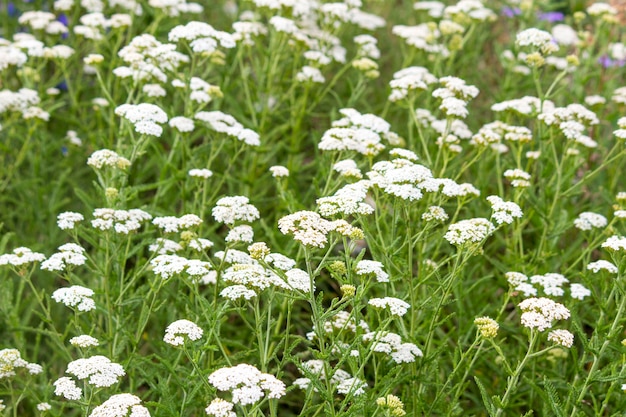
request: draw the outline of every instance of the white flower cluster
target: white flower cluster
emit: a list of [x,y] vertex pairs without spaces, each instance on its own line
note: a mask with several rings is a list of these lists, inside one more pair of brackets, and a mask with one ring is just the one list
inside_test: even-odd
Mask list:
[[360,276],[366,276],[373,275],[379,283],[389,282],[389,276],[383,269],[384,265],[380,262],[371,260],[361,260],[356,263],[355,269],[355,273]]
[[122,210],[117,210],[109,208],[99,208],[94,210],[93,215],[94,218],[91,222],[92,227],[101,231],[105,231],[113,229],[116,233],[123,234],[128,234],[139,229],[142,223],[151,220],[152,216],[148,213],[140,209]]
[[211,270],[212,268],[209,262],[192,259],[188,259],[177,255],[161,254],[150,261],[153,273],[159,276],[163,279],[168,279],[184,272],[192,278],[201,282],[210,282],[214,281],[216,272]]
[[205,111],[200,112],[196,113],[195,118],[206,123],[210,129],[215,131],[237,139],[251,146],[260,146],[260,139],[259,134],[245,127],[232,116],[219,111],[213,111],[209,112]]
[[385,297],[383,298],[373,298],[368,301],[368,304],[378,309],[388,309],[391,315],[401,317],[405,315],[410,307],[410,304],[400,299],[392,297]]
[[392,144],[396,144],[398,137],[394,132],[390,131],[390,125],[383,119],[372,114],[362,114],[351,108],[346,108],[339,111],[344,117],[332,123],[332,127],[324,133],[318,147],[320,150],[329,151],[342,151],[347,150],[354,151],[367,156],[374,156],[380,153],[386,147],[380,142],[384,139]]
[[523,214],[522,210],[516,203],[512,202],[506,202],[499,197],[494,195],[493,195],[486,198],[489,203],[491,204],[493,213],[492,212],[492,217],[498,225],[505,223],[510,224],[517,218],[521,218]]
[[[368,384],[356,377],[353,377],[347,372],[341,369],[333,369],[330,379],[330,382],[339,394],[357,396],[364,394]],[[324,362],[316,359],[302,363],[300,371],[307,377],[297,379],[292,383],[300,389],[306,390],[312,382],[311,378],[315,377],[318,383],[327,379]],[[316,387],[312,388],[317,391]]]
[[347,185],[338,190],[333,196],[319,198],[316,201],[318,209],[323,216],[333,216],[338,214],[347,215],[352,215],[356,214],[367,215],[374,212],[374,208],[365,202],[367,195],[367,191],[371,183],[368,181],[360,181],[356,183]]
[[617,138],[622,139],[626,139],[626,117],[620,117],[617,122],[619,129],[615,130],[613,133]]
[[445,4],[439,1],[419,1],[414,4],[414,9],[418,11],[423,11],[427,12],[430,17],[437,18],[441,18],[443,15],[443,11],[445,7]]
[[110,398],[100,405],[94,408],[88,417],[124,417],[128,416],[133,417],[150,417],[150,413],[146,407],[142,406],[140,398],[134,395],[126,393],[112,395]]
[[549,126],[555,126],[568,139],[588,148],[593,148],[597,147],[597,143],[588,136],[584,134],[585,129],[590,126],[599,124],[599,120],[595,113],[589,110],[585,107],[579,104],[571,104],[565,107],[560,107],[546,108],[536,117]]
[[165,233],[177,233],[183,230],[187,230],[200,225],[203,222],[201,218],[194,214],[187,214],[180,217],[169,216],[163,217],[156,217],[151,221],[155,225]]
[[267,35],[268,31],[266,26],[260,22],[244,21],[237,21],[232,24],[234,32],[232,35],[233,40],[247,46],[254,46],[254,38],[263,36]]
[[548,340],[553,342],[558,345],[569,348],[573,345],[574,335],[567,330],[558,329],[560,330],[554,330],[548,333]]
[[[367,173],[371,183],[381,190],[386,194],[406,200],[413,201],[420,200],[423,195],[421,188],[427,181],[434,180],[432,173],[429,169],[422,165],[413,163],[412,161],[397,158],[391,161],[379,161],[372,166],[372,170]],[[439,190],[439,184],[437,184],[435,189]]]
[[212,170],[206,169],[192,169],[190,170],[189,170],[188,174],[190,177],[207,179],[211,177],[213,174]]
[[230,226],[234,225],[236,221],[252,222],[260,218],[260,213],[256,207],[249,203],[249,198],[242,196],[229,196],[220,198],[217,202],[215,206],[212,210],[212,215],[216,221]]
[[66,372],[71,375],[75,376],[79,380],[83,380],[88,379],[88,383],[100,388],[103,387],[109,387],[118,382],[120,378],[126,374],[122,366],[114,362],[103,356],[98,355],[87,358],[83,358],[72,361],[68,364]]
[[441,100],[441,104],[439,107],[448,118],[466,118],[469,113],[466,107],[468,102],[477,96],[479,91],[475,86],[467,85],[464,80],[456,77],[447,76],[439,79],[441,87],[432,92],[432,96]]
[[30,249],[25,247],[18,247],[13,250],[12,253],[4,254],[0,255],[0,266],[6,265],[19,266],[23,266],[31,263],[44,261],[46,259],[45,255],[40,253],[34,252]]
[[510,286],[512,287],[514,291],[518,291],[523,293],[525,297],[537,295],[537,290],[529,281],[529,279],[526,275],[519,272],[506,272],[505,276]]
[[559,320],[564,320],[570,318],[570,311],[563,305],[547,298],[528,298],[518,305],[523,312],[521,316],[521,322],[523,326],[532,329],[536,329],[541,332],[552,327],[553,322]]
[[393,34],[403,39],[406,44],[424,52],[435,55],[440,55],[443,59],[451,55],[449,50],[441,40],[442,35],[440,30],[437,27],[437,25],[432,25],[425,23],[423,23],[416,26],[395,25],[392,29],[392,34]]
[[398,364],[414,362],[416,357],[423,357],[423,352],[414,343],[402,343],[401,337],[395,333],[384,331],[374,331],[361,336],[365,342],[371,342],[371,346],[370,349],[375,352],[385,353],[389,355],[394,362]]
[[132,25],[132,17],[127,14],[115,14],[108,18],[107,18],[99,11],[82,15],[79,20],[81,25],[75,25],[73,29],[74,33],[87,39],[100,40],[104,38],[104,35],[107,30],[127,27]]
[[56,19],[56,17],[53,13],[42,11],[26,11],[18,18],[18,22],[22,25],[25,25],[36,31],[41,30],[49,34],[63,34],[68,32],[67,28],[63,23]]
[[513,126],[500,121],[495,121],[482,126],[477,133],[473,135],[469,143],[476,146],[486,146],[503,143],[501,141],[507,141],[521,143],[527,143],[532,141],[532,132],[528,128],[521,126]]
[[101,169],[104,167],[108,167],[117,168],[122,170],[127,168],[132,164],[129,160],[121,156],[112,150],[104,149],[93,152],[87,161],[87,164],[92,167],[97,169]]
[[96,308],[94,300],[91,298],[94,294],[93,290],[77,285],[57,289],[52,295],[52,299],[69,307],[76,307],[80,311],[89,311]]
[[288,177],[289,175],[289,171],[286,167],[278,165],[269,168],[269,170],[274,178],[279,178]]
[[53,384],[55,388],[54,394],[58,396],[62,396],[69,400],[80,400],[82,393],[82,389],[78,387],[73,379],[69,377],[59,377]]
[[35,105],[39,104],[40,100],[38,93],[34,90],[26,88],[22,88],[18,91],[14,92],[5,89],[0,91],[0,114],[11,111],[19,112],[23,114]]
[[236,417],[236,413],[232,411],[234,406],[234,404],[228,401],[224,400],[220,398],[216,398],[206,407],[205,411],[208,416],[219,417]]
[[230,229],[225,239],[225,242],[230,243],[235,243],[239,242],[248,243],[252,243],[254,238],[254,232],[252,227],[248,225],[240,225],[234,227]]
[[[357,321],[353,314],[347,311],[339,311],[330,319],[325,321],[323,327],[326,334],[340,333],[343,332],[348,331],[354,334],[358,331],[369,332],[369,325],[363,320]],[[313,326],[313,332],[307,333],[307,337],[310,341],[315,339],[315,326]]]
[[444,237],[448,242],[456,246],[463,246],[467,244],[472,244],[481,243],[495,231],[495,228],[491,222],[484,218],[472,218],[474,219],[463,220],[449,226],[449,228]]
[[423,213],[421,217],[424,220],[428,222],[430,221],[445,222],[449,217],[443,208],[439,206],[429,206],[426,212]]
[[0,380],[11,377],[16,375],[16,368],[24,368],[31,374],[40,374],[44,369],[39,365],[34,363],[30,363],[21,358],[20,352],[16,349],[9,348],[0,350]]
[[62,212],[57,217],[57,224],[60,229],[65,230],[69,230],[74,229],[75,225],[79,222],[84,220],[84,216],[82,214],[74,212]]
[[219,46],[230,49],[236,47],[236,42],[232,35],[226,32],[216,30],[210,25],[206,23],[197,21],[192,21],[184,25],[178,25],[171,30],[168,35],[169,42],[177,42],[183,40],[188,42],[193,52],[211,54],[216,51]]
[[[545,295],[552,296],[562,296],[566,293],[562,286],[570,282],[566,277],[558,273],[548,273],[541,275],[534,275],[529,278],[524,274],[517,272],[507,272],[505,275],[513,290],[524,293],[524,296],[536,296],[538,292],[536,285],[542,290]],[[592,294],[587,288],[580,284],[574,283],[569,284],[570,294],[572,298],[581,300]]]
[[139,104],[125,104],[118,106],[115,110],[115,114],[124,118],[134,125],[136,133],[160,137],[164,129],[159,124],[167,123],[168,119],[167,114],[159,107],[153,104],[145,103],[141,103]]
[[81,335],[71,338],[69,341],[72,346],[84,348],[99,346],[99,341],[95,338],[91,336],[87,335]]
[[553,41],[552,35],[548,32],[535,28],[530,28],[516,34],[516,45],[523,47],[529,46],[539,51],[544,55],[549,55],[559,50],[558,44]]
[[391,88],[391,93],[389,96],[389,101],[394,102],[414,97],[419,92],[427,90],[429,86],[438,82],[437,78],[429,72],[425,67],[413,66],[401,70],[393,74],[393,78],[389,84]]
[[604,260],[597,260],[599,261],[592,262],[587,265],[587,269],[594,273],[598,273],[599,271],[604,270],[612,274],[618,274],[618,268],[612,263],[608,261]]
[[451,19],[458,22],[469,22],[467,23],[476,22],[494,21],[497,19],[497,15],[490,9],[484,6],[482,1],[478,0],[459,0],[456,4],[448,6],[445,8],[443,13],[444,17]]
[[186,319],[182,319],[171,323],[166,329],[163,341],[173,346],[182,346],[185,342],[185,337],[192,341],[199,340],[203,335],[203,330],[196,324]]
[[612,235],[614,236],[609,237],[606,241],[602,243],[601,247],[609,249],[615,251],[626,251],[626,237],[616,235]]
[[189,118],[181,116],[177,116],[170,119],[168,123],[170,127],[171,127],[182,133],[187,133],[192,132],[195,128],[194,121]]
[[518,169],[509,169],[504,172],[503,176],[510,181],[511,185],[515,188],[525,188],[530,186],[531,175],[525,171]]
[[555,108],[554,103],[548,100],[543,101],[536,97],[530,96],[526,96],[519,99],[508,100],[496,103],[491,106],[491,110],[498,113],[505,112],[510,112],[514,114],[525,116],[536,116],[541,110],[545,111],[549,111]]
[[265,396],[271,399],[278,399],[285,395],[285,384],[272,375],[260,372],[257,368],[248,364],[240,364],[233,367],[222,368],[212,373],[208,378],[210,384],[220,391],[230,391],[232,395],[232,402],[235,404],[248,405],[253,404],[259,401]]
[[574,226],[579,229],[584,231],[588,231],[597,228],[602,228],[606,227],[608,223],[607,218],[599,214],[591,212],[582,212],[574,221]]
[[[244,264],[236,263],[226,269],[221,277],[225,282],[237,285],[242,285],[249,289],[253,289],[259,291],[272,287],[286,289],[290,288],[281,277],[272,271],[258,264]],[[309,292],[309,279],[306,275],[307,281],[306,291]],[[230,291],[236,291],[230,290],[226,295],[231,295]]]
[[79,266],[84,264],[88,258],[84,255],[85,249],[78,245],[73,243],[69,243],[63,245],[58,248],[59,252],[52,255],[41,264],[41,269],[51,271],[61,271],[70,266]]
[[153,8],[160,9],[170,17],[176,17],[184,13],[190,13],[197,14],[202,12],[204,8],[201,4],[193,2],[188,2],[185,0],[149,0],[148,5]]
[[[28,56],[17,47],[9,43],[7,44],[0,44],[0,71],[4,71],[6,69],[10,67],[21,67],[28,61]],[[3,92],[0,92],[0,98],[2,95],[2,93],[9,90],[3,90]],[[0,109],[0,113],[2,112]],[[1,98],[0,101],[1,104]]]
[[129,66],[122,66],[118,67],[113,70],[114,75],[121,78],[131,78],[135,81],[150,81],[155,80],[161,83],[165,83],[168,79],[166,73],[174,71],[182,64],[189,62],[189,57],[175,50],[176,44],[164,44],[158,41],[154,36],[147,34],[143,34],[132,39],[131,42],[119,51],[118,56]]
[[327,234],[335,229],[333,222],[327,220],[323,218],[317,213],[309,211],[298,211],[298,212],[285,216],[278,220],[278,227],[281,232],[286,235],[293,235],[294,240],[299,242],[306,246],[310,246],[322,248],[328,243]]
[[618,13],[617,9],[607,3],[603,2],[595,2],[585,9],[590,16],[601,17],[606,15],[613,16],[617,15]]

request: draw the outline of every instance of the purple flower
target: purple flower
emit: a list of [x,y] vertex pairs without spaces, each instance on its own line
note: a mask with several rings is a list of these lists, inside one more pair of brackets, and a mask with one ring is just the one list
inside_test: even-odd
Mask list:
[[517,8],[505,7],[501,10],[501,14],[509,18],[512,18],[516,16],[521,15],[521,9]]
[[552,12],[541,12],[537,14],[538,19],[542,21],[546,21],[551,23],[563,21],[565,17],[564,13],[555,11],[550,11]]
[[69,26],[69,20],[66,14],[65,13],[61,13],[57,18],[58,21],[62,23],[66,26]]
[[19,12],[14,3],[12,2],[8,2],[7,5],[7,13],[10,17],[14,17],[18,16]]

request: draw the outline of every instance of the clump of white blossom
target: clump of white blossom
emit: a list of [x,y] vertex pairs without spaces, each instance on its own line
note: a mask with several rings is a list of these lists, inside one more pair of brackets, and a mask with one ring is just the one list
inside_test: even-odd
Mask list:
[[256,403],[265,397],[272,399],[280,398],[285,395],[285,384],[272,375],[260,372],[257,368],[248,364],[240,364],[235,366],[222,368],[213,372],[208,378],[210,384],[220,391],[230,391],[232,398],[234,404],[248,405]]
[[166,329],[163,341],[173,346],[179,346],[183,345],[185,341],[185,337],[192,341],[199,340],[203,334],[203,330],[196,324],[186,319],[182,319],[171,323]]

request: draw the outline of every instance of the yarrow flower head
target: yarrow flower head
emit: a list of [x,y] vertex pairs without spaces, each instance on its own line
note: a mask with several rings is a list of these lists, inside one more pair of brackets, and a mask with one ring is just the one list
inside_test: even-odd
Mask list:
[[101,169],[104,167],[110,167],[124,170],[130,166],[131,162],[127,159],[119,155],[115,152],[107,149],[96,150],[88,159],[86,163],[90,166],[96,169]]
[[212,211],[212,215],[216,221],[232,226],[237,221],[251,222],[259,219],[260,213],[256,207],[249,203],[249,198],[242,196],[233,196],[231,197],[223,197],[218,200]]
[[521,316],[521,323],[526,327],[532,329],[536,329],[541,332],[552,327],[553,322],[557,320],[564,320],[570,318],[570,311],[563,305],[547,298],[528,298],[518,305],[523,312]]
[[615,251],[621,251],[626,252],[626,237],[625,237],[615,235],[610,237],[603,243],[602,243],[601,247],[609,249]]
[[604,260],[598,260],[587,265],[587,269],[593,272],[593,273],[597,273],[602,270],[604,270],[608,272],[614,274],[618,273],[618,268],[612,263],[608,261]]
[[82,336],[77,336],[70,339],[70,344],[76,347],[80,347],[83,348],[99,346],[99,341],[95,338],[91,336],[87,335],[80,335]]
[[548,55],[559,50],[558,44],[553,41],[552,35],[548,32],[534,28],[529,28],[517,34],[516,39],[516,44],[519,46],[529,46],[534,48],[543,54]]
[[415,358],[423,356],[423,352],[414,343],[403,343],[401,337],[395,333],[384,331],[375,331],[373,332],[369,332],[363,335],[362,338],[364,342],[371,342],[370,349],[375,352],[385,353],[389,355],[394,362],[399,364],[415,362]]
[[113,229],[116,233],[123,234],[128,234],[141,228],[141,224],[152,219],[152,215],[140,209],[121,210],[117,210],[109,208],[96,208],[93,213],[94,219],[90,222],[93,228],[103,231],[107,231]]
[[103,356],[97,355],[87,358],[83,358],[73,361],[68,364],[66,372],[80,380],[88,379],[89,383],[98,387],[108,387],[118,382],[120,377],[126,374],[122,366]]
[[282,217],[278,222],[278,226],[281,233],[286,234],[293,235],[294,240],[298,241],[306,246],[311,246],[323,248],[328,241],[327,234],[333,230],[332,222],[322,218],[319,214],[309,211],[301,211]]
[[208,179],[206,178],[210,178],[213,174],[212,170],[206,169],[193,169],[189,170],[188,174],[190,177]]
[[176,233],[182,230],[186,230],[198,226],[203,222],[201,218],[194,214],[187,214],[178,218],[173,216],[161,217],[157,217],[153,219],[152,223],[164,232],[167,233]]
[[494,320],[488,317],[477,317],[474,321],[474,323],[477,327],[482,337],[487,338],[496,338],[499,327],[498,323]]
[[128,416],[133,417],[150,417],[150,414],[147,408],[142,405],[140,398],[134,395],[126,393],[113,395],[107,400],[99,406],[95,407],[90,414],[89,417],[124,417]]
[[143,134],[160,137],[164,129],[159,124],[167,123],[168,119],[167,114],[159,107],[153,104],[142,103],[140,104],[124,104],[115,108],[115,114],[124,118],[134,125],[136,132]]
[[55,389],[54,393],[58,396],[62,396],[69,400],[80,400],[82,393],[82,389],[77,387],[76,383],[72,378],[68,377],[61,377],[53,383]]
[[248,405],[256,403],[266,396],[271,399],[275,399],[280,398],[285,395],[285,384],[272,375],[260,372],[258,369],[251,365],[245,364],[241,364],[237,366],[222,368],[212,373],[208,378],[210,384],[220,391],[230,391],[232,395],[232,402],[235,404]]
[[229,136],[237,139],[251,146],[259,146],[260,144],[259,134],[250,129],[244,128],[242,124],[237,121],[233,116],[226,114],[220,111],[214,111],[210,112],[202,111],[196,114],[195,118],[206,123],[210,129],[219,133],[223,133]]
[[391,297],[385,297],[383,298],[373,298],[369,300],[368,304],[376,308],[381,309],[388,309],[392,315],[400,317],[404,316],[410,307],[410,304],[404,301],[397,298]]
[[208,416],[219,417],[236,417],[236,413],[233,411],[234,404],[220,398],[216,398],[206,407],[205,411]]
[[0,380],[11,377],[16,375],[16,370],[19,368],[24,368],[31,374],[37,374],[43,371],[42,367],[38,364],[30,363],[21,358],[20,352],[16,349],[9,348],[0,350]]
[[91,298],[94,294],[93,290],[75,284],[74,286],[61,288],[57,290],[52,294],[52,298],[57,302],[60,302],[69,307],[76,307],[80,311],[89,311],[96,308],[94,300]]
[[461,247],[470,244],[474,244],[481,243],[495,231],[495,228],[489,220],[482,218],[475,218],[473,219],[463,220],[450,225],[448,231],[444,236],[445,239],[453,245]]
[[607,218],[599,214],[591,212],[582,212],[574,221],[574,226],[579,229],[585,231],[591,230],[595,228],[601,228],[606,227],[608,223]]
[[82,214],[74,212],[63,212],[58,215],[57,220],[57,224],[60,229],[65,230],[70,230],[74,228],[77,223],[84,220],[84,216]]
[[193,341],[198,340],[202,337],[203,333],[202,329],[194,323],[185,319],[181,319],[170,324],[166,329],[165,335],[163,339],[165,342],[173,346],[180,346],[184,344],[185,340],[184,336]]
[[25,247],[20,247],[14,249],[12,253],[4,254],[0,255],[0,266],[7,265],[18,266],[22,266],[26,265],[30,263],[39,262],[45,261],[46,257],[40,253],[34,252],[30,249]]
[[558,345],[569,348],[573,345],[574,337],[572,333],[567,330],[554,330],[548,333],[548,340],[553,342]]
[[487,197],[487,199],[492,207],[493,212],[492,216],[498,225],[500,225],[504,223],[509,224],[513,222],[515,218],[521,218],[523,214],[521,209],[516,203],[512,202],[506,202],[499,197],[494,195]]
[[66,268],[72,266],[79,266],[84,264],[88,258],[84,255],[85,249],[78,245],[73,243],[69,243],[63,245],[58,248],[59,252],[52,255],[41,264],[41,269],[51,271],[62,271]]
[[372,275],[376,277],[376,281],[382,283],[389,282],[389,276],[383,269],[383,265],[381,262],[370,260],[360,260],[357,264],[355,270],[355,274],[362,276]]

